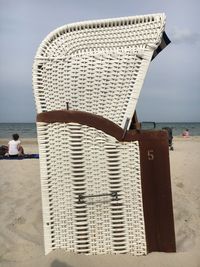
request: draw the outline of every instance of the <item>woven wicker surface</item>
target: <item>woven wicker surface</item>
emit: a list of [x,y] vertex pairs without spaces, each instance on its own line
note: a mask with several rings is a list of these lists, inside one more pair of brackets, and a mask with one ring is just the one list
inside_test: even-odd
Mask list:
[[[140,163],[138,142],[126,143],[119,143],[113,138],[96,129],[78,124],[72,123],[67,124],[63,123],[45,124],[47,123],[38,123],[38,128],[40,153],[42,194],[45,238],[45,251],[47,253],[56,248],[62,248],[73,252],[89,254],[106,254],[129,253],[135,255],[142,255],[146,254],[146,245],[143,212],[142,198],[140,176]],[[106,196],[89,197],[79,201],[79,194],[86,196],[92,196],[104,194]],[[117,192],[117,198],[107,195]]]
[[38,50],[35,59],[33,70],[33,83],[37,109],[38,113],[45,111],[64,109],[68,106],[72,110],[80,110],[104,116],[117,124],[123,128],[126,122],[127,118],[131,120],[134,113],[141,88],[153,53],[160,43],[164,29],[165,21],[165,16],[162,14],[151,15],[105,20],[77,23],[64,26],[54,31],[43,41]]

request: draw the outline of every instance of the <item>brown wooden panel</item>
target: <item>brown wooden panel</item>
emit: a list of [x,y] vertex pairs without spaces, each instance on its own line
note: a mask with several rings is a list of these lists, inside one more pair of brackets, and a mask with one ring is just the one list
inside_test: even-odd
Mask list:
[[148,252],[156,251],[169,252],[176,252],[174,225],[172,198],[171,188],[170,173],[168,139],[158,135],[156,139],[144,139],[140,141],[141,169],[142,188],[143,194],[143,200],[146,235]]

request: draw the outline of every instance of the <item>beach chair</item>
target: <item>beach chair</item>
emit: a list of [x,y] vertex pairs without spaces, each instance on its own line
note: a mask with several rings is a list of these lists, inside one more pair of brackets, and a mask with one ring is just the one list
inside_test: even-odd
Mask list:
[[144,255],[152,251],[161,251],[170,252],[175,251],[175,244],[172,205],[167,134],[165,131],[147,131],[129,130],[131,122],[137,124],[134,114],[137,101],[149,63],[156,53],[156,49],[161,45],[164,31],[165,18],[164,14],[151,15],[77,23],[64,26],[53,32],[43,41],[36,54],[33,69],[33,85],[37,111],[37,126],[40,160],[41,184],[42,195],[45,253],[61,248],[67,251],[92,255],[128,253],[134,255]]

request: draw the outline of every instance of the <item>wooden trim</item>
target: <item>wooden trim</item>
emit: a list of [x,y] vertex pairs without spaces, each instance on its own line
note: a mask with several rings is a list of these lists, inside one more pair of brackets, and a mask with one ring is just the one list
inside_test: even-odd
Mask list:
[[123,129],[119,126],[113,122],[101,116],[93,114],[86,112],[79,111],[63,110],[58,110],[56,111],[43,112],[37,115],[37,122],[52,123],[70,123],[72,122],[77,123],[98,129],[115,138],[119,141],[124,142],[137,141],[145,139],[154,139],[161,138],[165,139],[167,135],[166,131],[154,131],[136,130],[138,129],[126,131],[125,134]]
[[148,252],[156,251],[165,252],[175,252],[176,250],[175,237],[173,212],[172,197],[170,176],[169,153],[168,142],[167,138],[165,139],[157,137],[158,138],[152,140],[144,139],[139,142],[140,146],[141,177],[142,187],[143,203],[145,223],[145,227],[147,246]]
[[136,111],[135,111],[131,122],[130,129],[135,129],[140,130],[141,128],[141,124],[138,120]]

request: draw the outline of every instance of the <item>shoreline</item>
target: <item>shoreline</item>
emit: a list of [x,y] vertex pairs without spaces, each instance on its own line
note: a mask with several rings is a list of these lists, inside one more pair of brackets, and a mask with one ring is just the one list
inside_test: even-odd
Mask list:
[[[200,136],[197,135],[197,136],[184,137],[180,136],[173,136],[173,142],[176,141],[193,141],[198,140],[196,141],[200,140]],[[20,139],[22,143],[23,144],[31,144],[38,145],[38,142],[37,137],[33,137],[35,138],[22,138]],[[10,139],[6,138],[0,138],[0,145],[6,145]]]

